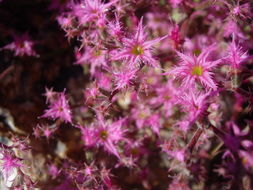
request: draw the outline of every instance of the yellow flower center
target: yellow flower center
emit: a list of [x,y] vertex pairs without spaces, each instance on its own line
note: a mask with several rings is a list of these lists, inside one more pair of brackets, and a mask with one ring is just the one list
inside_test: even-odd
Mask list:
[[108,132],[103,130],[103,131],[100,132],[100,136],[102,140],[106,140],[108,137]]
[[93,54],[95,57],[99,57],[102,53],[102,51],[98,49],[94,51]]
[[169,101],[171,98],[167,93],[164,97],[164,100]]
[[194,66],[192,69],[191,73],[192,75],[201,76],[203,73],[203,67],[199,66]]
[[146,114],[145,112],[140,112],[139,115],[140,120],[141,119],[145,119],[147,115]]
[[144,52],[144,50],[141,46],[137,45],[135,46],[134,46],[131,52],[132,54],[137,55],[142,55]]

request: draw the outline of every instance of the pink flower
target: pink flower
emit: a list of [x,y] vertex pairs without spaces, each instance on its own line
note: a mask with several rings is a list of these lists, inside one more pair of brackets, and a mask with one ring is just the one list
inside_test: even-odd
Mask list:
[[102,18],[104,18],[104,15],[114,3],[115,3],[119,0],[115,0],[111,2],[107,3],[102,3],[101,0],[83,0],[81,4],[75,6],[73,11],[77,16],[78,17],[81,24],[85,24],[88,22],[96,21]]
[[81,129],[82,137],[83,141],[84,141],[86,146],[102,146],[107,152],[111,153],[119,158],[120,158],[119,154],[115,145],[120,141],[124,139],[123,135],[127,131],[122,128],[122,125],[125,120],[126,119],[121,119],[113,123],[105,122],[103,117],[99,114],[98,115],[98,120],[89,127],[83,127],[79,126],[77,127]]
[[163,109],[164,107],[166,117],[170,117],[173,112],[173,110],[174,106],[178,99],[177,94],[177,90],[174,86],[171,80],[169,80],[166,85],[164,85],[160,87],[156,88],[156,95],[155,97],[151,99],[150,103],[155,106],[163,106]]
[[59,170],[55,164],[50,164],[48,167],[49,174],[51,175],[53,179],[57,178],[59,175],[61,171],[62,170]]
[[34,42],[31,41],[27,39],[26,35],[20,37],[16,37],[15,41],[7,45],[0,49],[10,50],[13,51],[15,56],[21,56],[19,57],[28,56],[33,56],[38,57],[38,55],[33,49]]
[[242,162],[245,167],[245,168],[250,169],[248,168],[252,168],[253,164],[253,152],[251,151],[247,151],[241,150],[240,149],[239,154],[242,160]]
[[106,58],[105,60],[106,51],[98,47],[94,47],[92,48],[88,46],[86,46],[84,54],[77,60],[75,64],[89,64],[90,66],[90,71],[93,76],[97,67],[106,66]]
[[235,37],[233,34],[233,39],[231,43],[229,44],[228,51],[228,55],[226,59],[230,65],[231,65],[233,69],[238,69],[243,61],[247,58],[247,52],[242,52],[242,48],[238,46],[235,42]]
[[45,110],[45,113],[41,116],[43,117],[55,119],[60,119],[66,122],[72,123],[71,122],[71,113],[68,102],[65,96],[65,92],[61,92],[60,94],[59,92],[57,99],[49,105],[49,109]]
[[97,83],[92,84],[89,88],[88,86],[84,91],[84,95],[85,103],[88,104],[92,103],[100,94],[99,87],[98,88]]
[[172,46],[174,49],[178,49],[182,43],[183,41],[181,36],[180,35],[180,29],[178,25],[175,25],[171,30],[169,37],[169,38],[171,41]]
[[232,19],[230,19],[224,24],[223,28],[224,26],[224,37],[230,37],[231,34],[232,36],[232,34],[238,37],[238,38],[245,39],[246,39],[246,38],[238,25],[237,22]]
[[46,98],[46,103],[52,103],[54,101],[55,97],[57,94],[57,93],[53,91],[53,88],[50,88],[50,89],[46,87],[46,91],[44,95]]
[[169,0],[169,4],[170,2],[173,8],[179,7],[177,6],[185,0]]
[[197,92],[190,90],[189,93],[185,93],[185,91],[182,96],[179,96],[178,103],[184,108],[183,110],[188,113],[189,118],[190,120],[188,121],[192,121],[194,120],[207,109],[206,102],[207,97],[211,94],[209,93],[205,93]]
[[57,19],[58,23],[62,28],[63,30],[67,31],[67,29],[72,28],[72,20],[73,18],[69,16],[67,18],[64,14],[64,16],[58,16]]
[[86,180],[92,180],[96,181],[96,177],[95,172],[98,170],[93,161],[90,165],[87,165],[85,162],[85,167],[82,172],[84,173]]
[[163,38],[158,38],[154,40],[148,41],[146,40],[147,36],[144,32],[143,23],[143,18],[141,18],[141,19],[138,26],[136,30],[136,34],[131,38],[124,38],[123,41],[124,47],[118,52],[114,52],[114,55],[112,55],[112,59],[115,60],[127,60],[128,64],[131,66],[138,65],[143,62],[144,63],[148,65],[156,67],[157,66],[158,66],[157,62],[152,56],[152,47],[157,43],[167,37],[167,36],[161,37]]
[[9,150],[2,148],[1,147],[0,154],[0,170],[4,178],[5,182],[8,185],[6,186],[11,186],[12,181],[16,178],[19,169],[22,165],[21,160],[15,157],[13,153]]
[[41,135],[45,137],[47,138],[45,139],[49,139],[57,129],[56,126],[52,125],[54,126],[41,125],[37,124],[36,128],[32,129],[35,131],[33,133],[36,138],[40,137]]
[[252,15],[250,5],[250,3],[246,3],[242,4],[241,5],[240,0],[237,0],[237,2],[231,1],[231,4],[230,4],[227,2],[223,0],[220,1],[224,3],[225,4],[226,4],[230,11],[230,15],[229,16],[233,19],[237,19],[237,17],[240,17],[246,19],[251,17]]
[[147,122],[150,126],[153,132],[159,136],[160,134],[160,128],[162,127],[161,122],[161,116],[157,113],[158,114],[153,114],[149,117]]
[[174,177],[172,182],[170,184],[168,188],[168,190],[191,190],[191,189],[187,183],[182,180],[180,182],[179,177]]
[[178,52],[177,53],[178,55],[181,59],[179,66],[175,67],[171,70],[168,73],[182,80],[182,87],[189,88],[193,88],[198,80],[205,88],[210,88],[216,91],[217,87],[211,76],[213,74],[209,71],[222,61],[221,60],[221,59],[214,61],[208,61],[206,60],[210,53],[215,49],[215,45],[211,45],[203,50],[197,58],[195,55],[188,55]]
[[113,74],[115,86],[115,89],[122,89],[127,87],[131,85],[131,84],[135,78],[136,77],[135,75],[137,70],[132,68],[126,68],[119,71],[114,71]]
[[151,115],[151,111],[148,106],[147,106],[144,104],[138,104],[140,105],[136,105],[136,107],[132,109],[132,118],[135,122],[138,129],[139,129],[143,128],[146,123],[147,123],[148,119]]
[[111,36],[117,39],[121,39],[123,33],[121,24],[119,20],[119,18],[117,14],[115,14],[115,21],[112,21],[108,23],[108,29]]

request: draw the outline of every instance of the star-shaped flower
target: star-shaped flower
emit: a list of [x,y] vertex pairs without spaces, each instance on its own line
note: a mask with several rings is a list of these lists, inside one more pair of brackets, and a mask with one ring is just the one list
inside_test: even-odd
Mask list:
[[207,61],[207,58],[212,51],[216,48],[215,44],[213,44],[202,51],[198,57],[194,55],[187,55],[180,52],[176,52],[181,59],[181,61],[178,66],[177,66],[173,68],[168,72],[165,74],[170,74],[177,78],[181,79],[182,84],[182,87],[186,88],[186,89],[194,87],[197,81],[199,81],[205,88],[210,89],[216,90],[218,88],[212,78],[212,74],[211,69],[217,66],[221,61],[221,59],[219,59],[215,61]]
[[143,18],[141,18],[141,19],[136,30],[136,34],[131,38],[125,38],[123,39],[123,43],[124,47],[120,50],[115,52],[112,56],[113,61],[114,60],[127,60],[128,64],[131,66],[138,65],[142,62],[146,64],[151,66],[156,67],[158,66],[157,61],[153,58],[152,53],[152,47],[157,43],[167,37],[167,35],[163,37],[148,41],[147,40],[147,36],[145,32],[144,33],[145,28],[143,26]]

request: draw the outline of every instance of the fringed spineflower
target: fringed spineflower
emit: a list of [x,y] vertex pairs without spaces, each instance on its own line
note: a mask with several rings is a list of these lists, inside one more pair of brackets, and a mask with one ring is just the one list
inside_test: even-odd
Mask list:
[[235,35],[233,35],[233,39],[231,43],[229,44],[228,51],[228,55],[226,59],[230,65],[231,65],[233,69],[238,69],[242,63],[247,57],[247,52],[243,52],[241,47],[236,44],[235,39]]
[[120,50],[118,52],[114,52],[114,55],[112,55],[112,59],[115,60],[127,60],[127,62],[130,66],[134,66],[138,65],[142,63],[155,67],[159,66],[158,65],[157,61],[153,58],[152,53],[152,47],[157,43],[167,37],[167,36],[148,41],[147,40],[147,34],[143,31],[145,30],[143,26],[143,18],[141,18],[141,19],[136,30],[136,34],[131,38],[125,38],[123,39],[123,43],[124,47]]
[[178,56],[182,59],[179,65],[171,69],[171,70],[167,73],[172,75],[177,78],[181,79],[182,84],[180,85],[185,88],[190,88],[195,87],[195,85],[197,81],[201,83],[206,89],[211,89],[215,90],[218,88],[212,78],[212,74],[211,69],[212,69],[218,65],[221,61],[221,59],[219,59],[215,61],[207,61],[207,58],[211,52],[215,49],[216,45],[211,45],[203,50],[197,58],[195,55],[187,55],[180,52],[177,52]]
[[62,93],[59,93],[57,98],[54,102],[50,103],[49,108],[50,109],[45,110],[45,112],[42,116],[42,117],[54,119],[60,119],[66,122],[72,123],[71,122],[71,113],[70,108],[68,102],[67,98],[66,100],[65,92],[60,92]]

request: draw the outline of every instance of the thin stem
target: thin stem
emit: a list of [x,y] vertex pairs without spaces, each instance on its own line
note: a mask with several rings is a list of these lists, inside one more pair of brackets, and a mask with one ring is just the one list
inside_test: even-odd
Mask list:
[[232,81],[231,80],[232,85],[232,89],[237,89],[239,86],[238,75],[238,71],[235,67],[233,70]]
[[9,66],[7,69],[5,69],[0,75],[0,80],[1,80],[14,69],[14,65]]
[[203,131],[203,129],[202,128],[198,128],[194,134],[192,138],[189,143],[188,142],[187,148],[191,153],[194,147],[198,141]]

